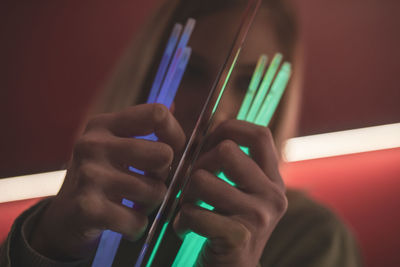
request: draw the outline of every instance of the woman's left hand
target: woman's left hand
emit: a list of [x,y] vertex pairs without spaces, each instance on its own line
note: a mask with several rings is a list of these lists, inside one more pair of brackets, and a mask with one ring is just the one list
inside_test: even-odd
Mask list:
[[[209,142],[211,148],[200,157],[192,174],[191,179],[186,189],[182,207],[174,223],[175,230],[182,235],[188,231],[192,231],[208,238],[203,250],[198,259],[198,266],[242,266],[248,267],[257,265],[267,241],[280,219],[286,211],[287,203],[284,184],[280,175],[278,167],[279,159],[277,155],[272,136],[269,129],[242,121],[230,120],[219,125],[211,135]],[[222,170],[228,178],[236,184],[236,187],[231,186],[216,176]],[[212,211],[204,209],[197,205],[199,199],[216,208]],[[249,147],[250,153],[250,158],[238,146]]]

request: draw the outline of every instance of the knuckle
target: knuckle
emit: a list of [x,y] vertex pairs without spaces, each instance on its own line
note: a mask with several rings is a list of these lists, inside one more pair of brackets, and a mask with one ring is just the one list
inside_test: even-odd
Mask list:
[[204,176],[207,175],[207,171],[203,169],[196,169],[193,174],[191,179],[191,183],[189,185],[192,187],[198,188],[203,183],[202,181],[204,180]]
[[168,145],[162,143],[158,143],[157,150],[157,157],[155,158],[156,162],[156,165],[160,167],[158,168],[165,168],[169,166],[172,162],[174,156],[174,152],[172,148]]
[[279,193],[281,194],[277,194],[275,204],[275,210],[279,213],[277,214],[283,215],[286,211],[288,207],[288,201],[286,195],[283,193]]
[[283,216],[287,209],[288,205],[288,201],[284,192],[279,189],[277,185],[272,185],[267,195],[262,200],[261,204],[255,205],[257,208],[254,209],[252,213],[254,220],[258,226],[263,227],[270,225],[278,220]]
[[209,174],[206,170],[202,169],[198,169],[193,172],[193,173],[188,183],[187,190],[186,188],[187,194],[191,197],[195,197],[204,193],[204,187],[205,187],[207,183],[205,180],[205,176]]
[[254,134],[254,138],[260,145],[265,146],[271,143],[273,139],[272,133],[271,132],[269,128],[263,127],[259,126],[261,127],[257,127]]
[[253,210],[252,215],[254,221],[258,228],[259,227],[264,228],[270,225],[271,223],[271,216],[268,211],[267,209],[261,208],[257,208]]
[[279,215],[283,215],[286,211],[288,206],[288,201],[285,192],[285,190],[282,190],[278,184],[271,184],[270,190],[267,194],[267,196],[266,200],[275,212],[275,213]]
[[195,212],[195,208],[194,210],[191,204],[184,204],[181,209],[180,214],[180,219],[183,224],[187,225],[191,225],[194,220]]
[[167,116],[169,111],[167,107],[165,105],[157,103],[153,104],[151,104],[152,106],[151,117],[153,121],[157,124],[162,122],[162,121],[166,119]]
[[100,197],[93,193],[88,193],[86,192],[77,198],[77,204],[78,214],[83,217],[92,218],[90,219],[96,220],[100,219],[102,217],[103,211],[102,207],[103,207]]
[[221,124],[217,127],[221,129],[221,131],[225,133],[225,132],[229,132],[232,126],[232,124],[234,124],[236,120],[234,119],[227,119],[220,123]]
[[103,113],[105,114],[100,114],[92,117],[88,122],[86,126],[86,130],[88,130],[100,127],[104,125],[107,120],[109,116],[109,114],[107,114]]
[[233,233],[228,236],[227,245],[232,249],[240,249],[244,247],[250,242],[251,238],[251,233],[249,229],[245,227],[242,223],[236,223],[234,233]]
[[81,163],[78,167],[76,171],[75,181],[75,185],[78,189],[85,190],[97,190],[105,187],[110,184],[108,174],[100,165],[95,162],[89,160]]
[[79,169],[78,172],[78,179],[85,184],[90,182],[91,183],[96,175],[96,170],[95,166],[93,166],[94,164],[86,162],[87,163],[82,164]]
[[74,147],[74,156],[78,158],[91,155],[97,152],[102,148],[103,144],[102,139],[97,136],[93,134],[85,134],[77,141]]
[[227,156],[225,155],[230,155],[234,153],[237,149],[237,145],[234,141],[227,139],[219,143],[217,147],[217,152],[218,156],[223,157]]

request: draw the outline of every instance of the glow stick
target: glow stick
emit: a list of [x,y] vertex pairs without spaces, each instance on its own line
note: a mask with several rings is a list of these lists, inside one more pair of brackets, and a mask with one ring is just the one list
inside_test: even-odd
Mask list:
[[[165,73],[169,63],[180,33],[182,29],[181,24],[176,24],[173,29],[161,62],[159,67],[148,98],[147,103],[152,103],[157,99],[158,102],[170,107],[178,89],[191,54],[191,49],[183,46],[183,53],[176,58],[178,67],[174,66],[174,71],[167,71],[172,77],[168,85],[164,86],[165,81],[161,87],[161,83],[164,79]],[[92,263],[92,267],[103,267],[112,266],[112,265],[122,237],[121,233],[114,232],[110,230],[106,230],[102,233],[96,254]],[[186,30],[182,36],[184,42],[180,41],[180,45],[186,45],[194,26],[194,20],[191,20],[185,27]],[[146,136],[137,136],[136,138],[154,141],[158,140],[157,136],[153,133]],[[122,204],[133,209],[134,203],[127,199],[123,199]],[[130,166],[128,170],[144,175],[143,171]],[[165,99],[159,96],[160,88],[167,93]],[[171,69],[171,64],[168,68]]]
[[253,101],[253,103],[246,117],[246,121],[250,122],[254,122],[256,116],[263,101],[264,100],[269,89],[275,76],[280,64],[282,57],[282,55],[278,53],[274,57],[265,75],[261,84]]
[[[186,173],[190,170],[193,163],[197,157],[205,140],[204,137],[209,127],[223,92],[233,68],[234,67],[251,24],[260,5],[261,0],[249,0],[237,34],[234,41],[231,49],[222,68],[218,74],[217,78],[212,88],[190,138],[172,179],[166,195],[159,209],[156,217],[149,231],[141,253],[136,263],[135,267],[141,267],[143,262],[148,266],[152,264],[147,264],[153,253],[155,244],[163,237],[163,228],[170,222],[173,217],[181,194],[179,190],[186,183],[187,179]],[[183,180],[177,180],[182,175],[184,175]],[[151,254],[145,252],[151,249],[153,250]],[[197,258],[197,254],[191,255]],[[188,267],[187,264],[182,266]]]
[[267,96],[254,122],[255,124],[263,126],[267,126],[269,123],[278,105],[286,87],[288,83],[291,73],[291,64],[286,62],[282,64],[282,67],[277,76],[271,88],[270,92]]
[[[181,267],[185,266],[192,267],[195,263],[202,248],[207,238],[192,232],[191,232],[186,235],[179,251],[172,266],[173,267]],[[289,79],[290,75],[290,63],[284,63],[282,69],[279,73],[270,91],[265,99],[264,103],[257,103],[258,106],[269,106],[269,102],[274,103],[268,109],[268,115],[269,113],[271,118],[274,113]],[[258,90],[263,90],[265,95],[266,89],[272,81],[281,60],[282,56],[279,54],[274,57],[275,63],[272,62],[266,73],[263,82],[265,87],[261,89],[262,84]],[[241,118],[250,105],[253,100],[254,92],[247,92],[245,98],[242,103],[237,119],[238,119],[240,114]],[[236,186],[222,171],[216,176],[232,186]],[[254,77],[255,75],[259,75],[259,70],[263,60],[263,55],[259,60],[251,81],[255,81],[258,77]],[[199,206],[212,211],[214,207],[204,202],[199,201]],[[268,125],[269,121],[265,116],[259,116],[259,113],[258,116],[265,126]],[[257,113],[253,116],[246,116],[246,121],[254,123],[256,121],[251,121],[257,114]],[[249,155],[249,149],[246,147],[240,147],[243,152]],[[265,97],[257,92],[257,97],[262,101]],[[248,91],[253,90],[252,86],[249,86]]]
[[250,106],[253,101],[254,96],[258,88],[267,63],[267,57],[266,55],[262,55],[259,59],[251,79],[250,83],[243,101],[237,116],[238,121],[239,120],[244,120],[249,110]]
[[185,47],[183,51],[183,53],[179,63],[178,64],[177,69],[174,75],[171,83],[168,90],[163,103],[169,108],[172,104],[174,99],[178,88],[181,82],[184,72],[186,69],[189,60],[191,55],[192,49],[189,47]]
[[188,42],[195,25],[195,20],[191,18],[189,18],[185,26],[184,31],[176,49],[176,51],[173,58],[167,73],[159,94],[155,102],[164,104],[165,105],[169,108],[172,103],[172,100],[170,103],[166,103],[165,101],[169,92],[169,89],[173,80],[176,70],[178,64],[181,59],[183,52],[183,51],[186,46]]
[[[202,246],[206,239],[195,233],[189,233],[185,238],[177,255],[172,266],[175,267],[192,266],[197,258]],[[229,69],[227,76],[223,83],[221,91],[218,96],[216,103],[211,113],[215,113],[216,109],[231,75],[240,53],[241,49],[239,48],[233,60],[233,62]],[[165,233],[165,231],[169,224],[169,221],[164,223],[154,247],[148,261],[147,262],[146,267],[150,267],[154,259],[157,252],[159,246]],[[138,259],[135,265],[137,267],[141,266],[145,254],[148,247],[148,242],[143,247]],[[203,202],[199,204],[206,208],[211,208],[213,207]],[[179,191],[176,197],[178,199],[182,191]]]
[[182,30],[182,25],[178,23],[174,25],[174,27],[170,36],[164,53],[160,64],[155,78],[153,82],[151,90],[147,100],[147,103],[154,103],[160,91],[161,86],[164,79],[167,68],[168,67],[170,62],[177,43]]
[[[173,263],[171,267],[182,267],[186,266],[190,267],[194,266],[200,252],[207,238],[197,234],[193,232],[191,232],[186,235]],[[261,56],[258,62],[252,77],[251,82],[258,85],[262,75],[262,73],[265,68],[267,58],[265,56]],[[239,113],[244,114],[250,105],[253,99],[255,92],[257,88],[249,85],[248,90],[245,97],[246,101],[246,106],[249,102],[248,107],[243,107],[243,102]],[[216,176],[233,186],[236,184],[230,180],[222,171]],[[202,201],[199,201],[198,205],[203,208],[210,210],[214,210],[214,207]],[[220,94],[219,99],[220,99],[222,94]],[[229,80],[230,73],[227,80]],[[248,92],[254,90],[254,92]],[[215,112],[215,109],[212,111]],[[149,267],[150,265],[145,266]]]

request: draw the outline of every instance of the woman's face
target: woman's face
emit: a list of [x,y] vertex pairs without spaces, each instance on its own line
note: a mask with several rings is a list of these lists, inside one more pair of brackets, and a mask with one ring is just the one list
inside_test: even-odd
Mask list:
[[[218,72],[222,66],[236,34],[242,15],[243,9],[237,9],[231,8],[197,18],[197,22],[196,27],[189,44],[192,48],[193,52],[183,81],[176,98],[175,115],[182,125],[187,135],[191,132]],[[248,35],[240,56],[224,94],[217,113],[215,115],[214,126],[224,120],[235,117],[248,86],[258,59],[261,54],[267,54],[270,59],[278,50],[279,52],[275,35],[271,23],[268,18],[268,11],[265,9],[260,9],[252,26]]]

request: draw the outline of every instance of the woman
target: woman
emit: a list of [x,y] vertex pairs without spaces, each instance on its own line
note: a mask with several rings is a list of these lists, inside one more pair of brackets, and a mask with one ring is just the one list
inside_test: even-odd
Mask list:
[[[189,1],[163,1],[136,39],[104,93],[95,113],[103,113],[95,116],[88,123],[77,143],[62,188],[56,197],[43,201],[20,216],[15,223],[2,251],[1,266],[90,266],[90,260],[95,250],[102,230],[109,229],[122,233],[132,241],[123,240],[115,266],[132,266],[142,243],[139,241],[148,225],[148,219],[160,203],[166,191],[165,181],[171,164],[185,145],[185,133],[189,134],[202,103],[201,98],[208,81],[213,80],[224,56],[222,52],[237,29],[227,23],[234,21],[240,11],[240,1],[193,0]],[[200,156],[186,193],[188,197],[182,205],[173,226],[178,234],[193,231],[209,238],[198,260],[198,266],[357,266],[358,260],[353,240],[345,228],[332,213],[297,192],[286,191],[279,170],[279,159],[271,133],[268,129],[232,119],[245,89],[242,84],[231,82],[218,112],[213,130],[209,135],[208,149]],[[183,92],[177,96],[174,115],[162,105],[133,105],[141,102],[146,93],[140,88],[148,88],[158,62],[168,31],[174,22],[184,20],[189,16],[195,17],[199,23],[191,43],[198,59],[191,60]],[[260,53],[273,54],[279,51],[301,68],[296,48],[294,23],[286,3],[275,0],[265,0],[249,35],[236,72],[231,79],[235,82],[250,73],[240,65],[254,65]],[[292,84],[271,127],[279,148],[282,141],[294,133],[296,119],[301,72],[296,69]],[[165,241],[171,251],[161,251],[154,266],[167,266],[180,241],[170,232]],[[213,173],[222,169],[237,183],[237,188],[231,187],[216,178]],[[155,132],[160,142],[151,142],[130,138]],[[139,204],[139,208],[131,210],[120,205],[122,198],[128,198]],[[194,204],[200,199],[216,207],[213,212],[201,209]],[[129,172],[126,167],[131,165],[146,171],[146,176]],[[246,156],[237,145],[249,146],[251,157]],[[199,60],[203,66],[194,66]]]

